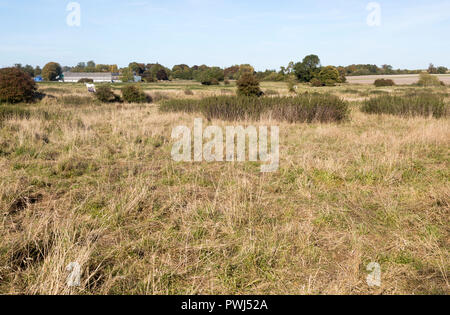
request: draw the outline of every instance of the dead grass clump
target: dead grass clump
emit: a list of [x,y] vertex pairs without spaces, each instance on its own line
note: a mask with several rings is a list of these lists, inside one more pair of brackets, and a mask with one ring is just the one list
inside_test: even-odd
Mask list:
[[29,110],[19,105],[4,105],[0,106],[0,124],[5,120],[19,118],[17,119],[29,118],[31,114]]
[[169,100],[170,98],[168,94],[161,92],[155,92],[152,94],[152,98],[155,103],[160,102],[165,100]]

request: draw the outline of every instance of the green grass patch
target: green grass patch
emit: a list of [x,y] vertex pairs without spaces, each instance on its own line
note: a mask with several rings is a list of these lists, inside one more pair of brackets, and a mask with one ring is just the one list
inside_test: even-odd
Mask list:
[[432,116],[436,118],[440,118],[447,115],[448,109],[442,96],[430,93],[415,93],[403,96],[397,96],[385,95],[374,97],[364,102],[361,110],[366,113],[373,114],[388,114],[400,116],[423,116],[427,117]]

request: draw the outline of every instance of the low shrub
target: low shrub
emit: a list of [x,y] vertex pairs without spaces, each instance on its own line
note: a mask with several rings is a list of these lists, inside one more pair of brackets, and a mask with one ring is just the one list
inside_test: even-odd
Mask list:
[[95,97],[101,102],[107,103],[108,102],[116,102],[120,101],[120,97],[113,92],[110,86],[106,85],[103,85],[96,88]]
[[37,92],[36,84],[30,76],[30,75],[21,70],[17,68],[4,68],[0,70],[0,103],[4,102],[9,103],[30,102],[34,100],[37,95],[36,90]]
[[389,79],[378,79],[376,80],[375,80],[374,84],[376,87],[380,87],[395,86],[395,82],[393,80]]
[[329,66],[325,67],[320,71],[318,75],[318,79],[327,86],[334,86],[337,84],[336,83],[340,82],[340,74],[338,70],[334,67],[332,66]]
[[186,89],[185,91],[184,89],[184,94],[190,96],[194,95],[194,92],[192,90],[188,89]]
[[225,79],[224,81],[224,85],[230,85],[231,84],[229,80]]
[[256,77],[251,73],[244,73],[239,79],[237,82],[237,86],[238,90],[237,92],[239,96],[260,96],[263,94],[260,88],[260,84]]
[[371,98],[363,103],[361,110],[364,112],[371,114],[390,114],[400,116],[423,116],[427,117],[431,116],[438,118],[445,116],[448,111],[443,97],[432,93],[414,93],[404,96],[400,96],[384,95]]
[[159,109],[164,112],[176,112],[201,113],[209,119],[221,119],[231,121],[250,119],[255,120],[259,120],[262,115],[269,114],[274,118],[281,121],[296,122],[338,122],[346,120],[349,115],[349,103],[335,96],[324,94],[306,94],[293,97],[263,97],[259,98],[244,96],[226,96],[210,97],[198,100],[186,99],[176,99],[163,102]]
[[216,78],[212,78],[211,81],[211,85],[217,85],[215,86],[220,85],[220,83]]
[[124,100],[125,101],[129,103],[144,103],[148,101],[148,99],[146,95],[138,85],[128,85],[122,88],[122,96]]
[[421,74],[418,82],[417,85],[424,87],[436,86],[440,86],[442,85],[441,82],[438,77],[427,73],[423,73]]
[[92,79],[87,78],[83,78],[79,80],[78,83],[94,83],[94,80]]
[[310,82],[311,86],[316,87],[321,87],[325,85],[322,81],[317,78],[313,78]]

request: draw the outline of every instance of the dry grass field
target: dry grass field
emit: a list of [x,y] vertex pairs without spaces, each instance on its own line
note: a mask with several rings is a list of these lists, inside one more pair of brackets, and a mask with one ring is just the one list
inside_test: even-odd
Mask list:
[[[164,84],[143,84],[144,89],[154,97],[153,104],[99,104],[79,84],[40,84],[39,89],[48,95],[38,104],[17,106],[28,112],[9,115],[0,121],[0,294],[402,294],[449,294],[450,248],[450,118],[408,117],[364,114],[360,109],[363,100],[381,93],[403,93],[420,88],[405,86],[383,88],[355,85],[320,88],[299,86],[297,93],[314,92],[336,94],[351,103],[351,119],[343,123],[291,124],[269,120],[239,122],[248,125],[280,125],[280,167],[277,173],[260,174],[259,163],[176,163],[171,159],[172,129],[179,125],[192,126],[195,115],[180,113],[162,113],[157,109],[161,100],[168,98],[200,98],[205,96],[233,94],[235,86],[205,87],[187,81]],[[366,281],[367,265],[372,262],[381,264],[382,280],[381,287],[370,288]],[[82,274],[80,287],[70,288],[65,284],[69,273],[65,268],[72,262],[80,263]],[[262,88],[269,94],[288,95],[285,83],[263,83]],[[449,105],[448,86],[433,90],[444,95]],[[215,120],[209,122],[203,123],[226,126],[234,123]],[[185,95],[188,88],[194,95]]]

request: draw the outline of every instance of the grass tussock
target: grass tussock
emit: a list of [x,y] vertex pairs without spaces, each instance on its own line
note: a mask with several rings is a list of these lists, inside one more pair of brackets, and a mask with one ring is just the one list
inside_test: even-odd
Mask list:
[[88,96],[70,95],[66,95],[61,97],[60,96],[59,101],[60,103],[66,105],[85,105],[90,104],[94,101],[92,97]]
[[261,98],[253,97],[224,96],[210,97],[198,100],[182,99],[171,100],[163,102],[159,109],[163,112],[174,112],[201,113],[209,119],[221,119],[229,121],[243,120],[247,119],[258,120],[264,115],[270,115],[275,119],[292,123],[297,122],[340,122],[346,120],[349,115],[349,103],[336,96],[323,94],[306,94],[293,97],[265,97]]
[[444,98],[442,96],[431,93],[412,93],[403,96],[391,95],[383,95],[371,98],[365,101],[361,109],[363,112],[373,114],[390,114],[400,116],[422,116],[427,117],[432,116],[436,118],[440,118],[446,115],[448,111]]
[[29,118],[30,116],[30,111],[18,105],[1,105],[0,108],[0,123],[5,120],[11,119],[14,118],[20,118],[18,119],[25,118]]

